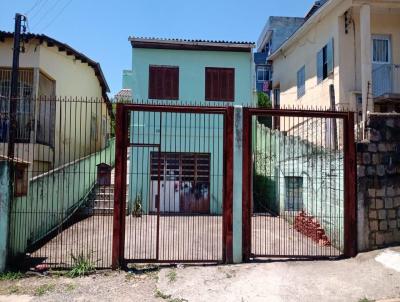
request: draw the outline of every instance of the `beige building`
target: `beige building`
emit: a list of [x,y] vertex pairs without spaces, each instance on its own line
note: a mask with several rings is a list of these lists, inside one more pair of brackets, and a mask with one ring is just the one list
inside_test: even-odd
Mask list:
[[[279,97],[281,106],[312,106],[344,108],[358,112],[358,121],[365,120],[367,112],[376,110],[385,111],[398,110],[396,102],[400,102],[400,39],[400,0],[326,0],[317,2],[306,16],[305,23],[268,58],[273,61],[274,67],[273,80],[274,96]],[[330,95],[330,88],[332,84],[334,89]],[[331,95],[335,96],[334,100]]]
[[[30,176],[36,175],[83,157],[104,147],[107,143],[107,136],[111,106],[107,94],[109,89],[99,64],[66,44],[44,35],[26,34],[23,44],[25,51],[20,54],[20,65],[17,108],[17,128],[15,156],[30,163]],[[7,154],[9,101],[13,45],[13,33],[0,31],[0,154]]]

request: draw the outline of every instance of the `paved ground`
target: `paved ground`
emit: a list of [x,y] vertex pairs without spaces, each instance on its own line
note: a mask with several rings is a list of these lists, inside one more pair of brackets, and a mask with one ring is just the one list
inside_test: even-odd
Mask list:
[[160,301],[177,302],[216,301],[231,302],[286,301],[328,302],[335,301],[353,302],[382,301],[388,299],[399,302],[400,294],[400,247],[361,254],[352,259],[332,261],[304,261],[259,263],[219,266],[203,266],[165,267],[143,270],[138,266],[133,273],[104,271],[88,277],[72,279],[61,277],[34,276],[13,281],[0,281],[0,302],[9,301],[97,301]]
[[[222,217],[218,216],[160,216],[159,251],[158,260],[206,260],[215,261],[222,260]],[[63,231],[40,249],[33,253],[32,257],[45,259],[45,263],[59,263],[71,266],[72,256],[83,254],[90,257],[100,267],[111,267],[112,231],[112,216],[100,216],[96,215],[81,221]],[[252,252],[257,254],[282,255],[308,255],[331,256],[339,255],[339,251],[332,247],[323,247],[295,230],[286,220],[278,217],[257,216],[253,217]],[[126,221],[126,229],[125,258],[130,259],[156,259],[157,243],[157,215],[144,215],[140,217],[127,216]]]

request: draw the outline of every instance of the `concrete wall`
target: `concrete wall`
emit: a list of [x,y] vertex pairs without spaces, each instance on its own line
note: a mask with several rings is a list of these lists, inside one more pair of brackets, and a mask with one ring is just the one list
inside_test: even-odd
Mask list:
[[8,165],[8,161],[0,161],[0,222],[0,273],[4,270],[6,265],[7,251],[7,245],[9,225],[9,209],[10,205],[9,192],[9,186]]
[[367,140],[357,144],[358,200],[358,249],[362,251],[380,248],[389,245],[393,245],[400,244],[400,127],[400,114],[371,114],[367,122],[368,132]]
[[109,147],[101,151],[95,153],[39,176],[30,181],[28,195],[14,198],[11,209],[10,232],[10,246],[9,251],[11,256],[17,256],[26,252],[30,246],[48,234],[61,224],[66,219],[85,201],[87,196],[93,187],[97,177],[96,165],[103,162],[112,165],[114,164],[115,146],[115,141],[112,140]]

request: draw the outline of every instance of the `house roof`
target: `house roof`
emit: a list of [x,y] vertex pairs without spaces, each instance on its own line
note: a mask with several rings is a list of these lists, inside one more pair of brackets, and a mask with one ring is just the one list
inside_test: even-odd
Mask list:
[[207,50],[222,51],[245,52],[250,52],[255,46],[254,42],[231,41],[219,40],[212,40],[190,39],[165,38],[143,37],[137,37],[131,36],[128,40],[130,41],[133,48],[141,48],[164,49],[191,50]]
[[318,18],[322,17],[328,13],[342,1],[335,0],[321,0],[315,2],[312,7],[308,12],[306,16],[306,20],[287,40],[275,51],[268,57],[268,60],[272,60],[276,58],[283,50],[291,45],[304,33],[308,31],[319,19]]
[[[104,99],[106,103],[110,104],[107,94],[110,90],[103,73],[99,63],[91,59],[84,54],[78,51],[67,44],[59,41],[48,36],[43,34],[38,34],[28,33],[23,36],[28,40],[33,39],[37,39],[41,43],[46,42],[48,47],[57,47],[59,52],[66,52],[67,56],[74,56],[76,60],[80,60],[82,63],[86,63],[93,69],[102,89],[102,94]],[[12,32],[0,31],[0,42],[2,42],[7,38],[13,39],[14,34]]]
[[132,98],[132,90],[130,89],[121,89],[114,97],[116,101],[127,100],[131,100]]

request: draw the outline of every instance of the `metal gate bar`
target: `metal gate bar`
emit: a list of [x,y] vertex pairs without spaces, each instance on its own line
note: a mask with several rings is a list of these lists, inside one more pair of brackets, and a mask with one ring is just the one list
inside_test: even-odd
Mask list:
[[[252,172],[253,168],[252,159],[252,140],[254,136],[252,123],[253,117],[290,117],[300,119],[300,118],[319,119],[337,119],[343,121],[344,182],[344,241],[343,256],[350,257],[356,254],[356,199],[355,185],[356,181],[355,166],[354,120],[354,113],[350,112],[330,111],[304,110],[280,109],[248,108],[244,108],[243,125],[243,191],[242,195],[243,221],[243,260],[248,262],[251,257],[278,257],[283,258],[287,257],[294,258],[330,258],[319,255],[310,255],[302,253],[297,254],[281,252],[280,247],[278,253],[260,254],[260,255],[252,253],[252,201],[253,185]],[[283,230],[283,236],[289,235],[288,230]],[[278,228],[282,227],[281,223],[279,222]],[[273,232],[280,231],[275,229],[275,224]]]
[[[194,114],[202,114],[219,115],[223,117],[223,144],[222,152],[224,157],[223,164],[223,177],[222,204],[223,208],[222,219],[222,261],[228,263],[232,262],[232,204],[233,192],[232,188],[233,184],[233,130],[231,126],[233,123],[233,107],[178,106],[151,104],[117,104],[116,131],[116,171],[114,203],[115,203],[113,233],[113,249],[112,264],[113,268],[119,267],[129,262],[154,262],[154,259],[125,259],[125,233],[126,201],[127,153],[126,148],[134,145],[128,139],[127,127],[129,122],[128,113],[133,112],[181,113]],[[156,256],[155,262],[210,262],[210,260],[192,260],[160,259]]]

